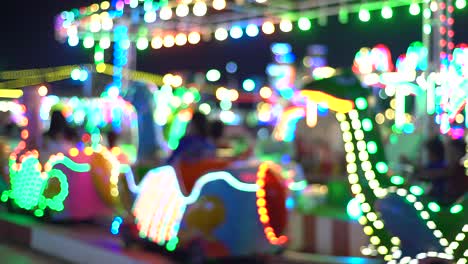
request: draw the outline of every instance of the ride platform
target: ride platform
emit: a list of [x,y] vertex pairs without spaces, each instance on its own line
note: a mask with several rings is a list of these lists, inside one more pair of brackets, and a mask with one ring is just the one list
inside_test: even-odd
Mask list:
[[[107,232],[103,227],[95,224],[84,223],[76,224],[49,224],[25,215],[15,214],[0,210],[0,242],[8,244],[15,244],[24,248],[29,248],[40,253],[71,263],[110,263],[126,263],[144,264],[148,263],[169,264],[173,264],[177,263],[169,257],[153,252],[139,248],[125,248],[119,238]],[[286,251],[280,256],[272,256],[266,263],[278,264],[280,263],[289,264],[287,263],[302,264],[311,263],[318,264],[342,264],[346,263],[369,264],[377,264],[384,263],[379,260],[355,257],[337,257]]]

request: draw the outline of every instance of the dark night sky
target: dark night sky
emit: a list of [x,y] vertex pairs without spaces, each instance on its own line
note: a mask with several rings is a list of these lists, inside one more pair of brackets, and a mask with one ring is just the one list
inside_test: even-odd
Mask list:
[[[312,30],[308,32],[276,33],[272,36],[261,36],[253,38],[244,37],[238,40],[230,40],[223,42],[214,41],[193,46],[188,46],[157,50],[150,49],[138,53],[138,69],[158,73],[184,69],[197,71],[212,68],[224,68],[225,63],[231,60],[238,62],[240,71],[246,75],[255,74],[263,74],[267,63],[271,61],[269,46],[274,41],[287,41],[292,43],[296,53],[301,57],[305,51],[307,45],[314,43],[326,44],[329,48],[329,61],[332,66],[350,66],[356,51],[361,47],[382,43],[389,46],[394,57],[405,52],[408,45],[413,41],[421,39],[421,16],[414,17],[409,14],[407,7],[394,10],[394,17],[389,20],[382,19],[379,13],[373,12],[370,23],[363,23],[359,21],[355,14],[350,16],[349,23],[344,25],[339,24],[336,17],[330,17],[326,27],[319,27],[314,20]],[[55,15],[62,11],[96,2],[98,0],[48,0],[40,1],[24,0],[22,1],[2,1],[0,20],[1,24],[0,47],[0,70],[22,69],[92,62],[92,55],[90,51],[80,47],[71,47],[57,42],[54,37],[53,21]],[[468,29],[463,25],[468,25],[468,8],[462,11],[457,10],[455,14],[456,43],[463,42],[468,42]]]

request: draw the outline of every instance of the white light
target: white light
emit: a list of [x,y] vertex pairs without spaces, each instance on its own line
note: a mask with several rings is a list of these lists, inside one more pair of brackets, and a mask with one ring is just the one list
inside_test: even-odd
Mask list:
[[230,36],[234,39],[238,39],[242,37],[243,36],[243,32],[241,27],[237,26],[235,26],[231,28],[230,32]]
[[191,32],[188,36],[188,42],[191,44],[196,44],[200,42],[201,38],[200,34],[197,32]]
[[165,6],[161,8],[160,13],[160,18],[163,20],[167,20],[171,19],[172,15],[172,9],[170,7],[166,6]]
[[196,2],[193,7],[193,12],[195,16],[200,16],[198,17],[204,16],[207,12],[207,7],[205,3],[200,1],[201,2]]
[[257,26],[253,24],[249,24],[246,28],[246,34],[250,37],[254,37],[258,35],[259,34],[259,30]]
[[282,20],[280,23],[279,27],[281,31],[285,32],[289,32],[292,31],[293,26],[291,21],[289,20]]
[[228,36],[228,33],[226,29],[222,28],[218,28],[215,32],[215,38],[220,41],[226,40]]
[[212,5],[214,9],[219,10],[221,10],[225,8],[226,6],[226,4],[225,0],[213,0],[213,1]]
[[188,15],[190,10],[189,9],[188,5],[184,4],[179,4],[176,9],[176,15],[180,17],[184,17]]

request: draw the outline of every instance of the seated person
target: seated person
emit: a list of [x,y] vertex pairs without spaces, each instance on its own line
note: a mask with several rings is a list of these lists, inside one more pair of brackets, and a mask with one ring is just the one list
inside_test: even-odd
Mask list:
[[216,147],[214,143],[209,139],[208,134],[208,121],[205,115],[199,112],[194,112],[192,119],[188,126],[186,135],[181,139],[178,146],[172,153],[167,162],[169,164],[173,165],[180,161],[196,162],[202,159],[209,158],[216,158]]
[[[52,111],[51,118],[49,130],[45,133],[43,151],[42,149],[41,153],[54,154],[61,152],[65,154],[74,146],[73,142],[77,137],[76,132],[70,127],[65,118],[60,111]],[[49,158],[47,157],[41,157],[44,158]]]
[[[429,163],[426,167],[418,173],[421,179],[431,182],[431,189],[428,195],[433,198],[442,205],[448,205],[452,203],[466,192],[467,184],[465,174],[465,168],[460,163],[461,158],[465,155],[465,142],[458,140],[451,140],[447,145],[447,151],[444,151],[444,144],[438,139],[431,139],[426,145],[429,156]],[[448,160],[444,160],[446,156]]]

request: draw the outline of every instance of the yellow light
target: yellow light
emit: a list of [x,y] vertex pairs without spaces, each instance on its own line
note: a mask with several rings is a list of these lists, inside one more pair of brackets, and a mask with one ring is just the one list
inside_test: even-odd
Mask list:
[[363,140],[364,138],[364,134],[362,130],[356,130],[354,134],[357,141],[358,140]]
[[100,6],[102,10],[106,10],[110,7],[110,3],[107,1],[105,1],[101,3]]
[[104,63],[98,63],[96,66],[96,71],[100,73],[104,73],[102,72],[106,71],[106,64]]
[[377,124],[383,124],[385,121],[385,117],[382,113],[378,113],[375,118]]
[[207,7],[205,3],[200,1],[198,2],[196,2],[193,7],[193,12],[195,16],[204,16],[207,12]]
[[275,31],[275,27],[273,23],[268,21],[264,23],[263,22],[262,29],[263,33],[267,34],[268,35],[273,34]]
[[351,132],[347,131],[342,133],[343,141],[346,142],[351,142],[352,140],[352,136]]
[[377,250],[379,253],[379,254],[383,255],[388,253],[388,251],[387,247],[383,246],[379,246]]
[[367,203],[363,203],[361,206],[361,210],[366,213],[370,212],[371,208],[369,204]]
[[85,147],[84,151],[85,155],[90,156],[92,153],[93,155],[93,151],[92,147]]
[[261,88],[259,92],[261,97],[265,99],[267,99],[271,97],[273,93],[271,88],[266,86],[265,86]]
[[464,121],[464,116],[461,114],[457,114],[455,119],[457,123],[463,123]]
[[369,220],[372,221],[376,221],[377,219],[377,215],[375,213],[371,212],[366,215]]
[[447,239],[443,238],[439,240],[440,244],[443,246],[448,246],[448,242]]
[[234,102],[234,101],[238,100],[239,96],[239,92],[236,90],[234,89],[232,89],[229,91],[230,95],[230,100]]
[[381,240],[376,236],[372,236],[370,239],[371,244],[376,245],[380,244]]
[[181,76],[177,75],[173,75],[171,82],[171,85],[174,87],[179,87],[183,84],[183,80]]
[[390,107],[393,109],[396,109],[396,100],[395,99],[391,99],[390,103]]
[[351,186],[351,190],[353,194],[356,194],[361,193],[362,189],[362,187],[358,184],[354,184]]
[[185,4],[179,4],[176,8],[176,15],[180,17],[184,17],[188,15],[189,11],[190,11],[188,6]]
[[15,99],[20,97],[23,96],[23,91],[19,89],[0,89],[0,98],[11,98]]
[[354,149],[354,145],[350,142],[346,142],[348,143],[345,143],[344,147],[346,152],[352,152]]
[[212,5],[215,10],[221,10],[225,8],[226,7],[226,3],[225,0],[213,0],[213,1]]
[[362,225],[364,225],[368,223],[367,218],[363,216],[361,216],[358,220],[358,222]]
[[169,48],[174,46],[175,42],[174,36],[170,35],[168,35],[164,37],[163,43],[164,47]]
[[385,117],[390,120],[393,120],[395,117],[395,111],[392,109],[387,109],[385,112]]
[[151,47],[154,49],[160,49],[163,45],[163,39],[160,37],[153,37],[151,41]]
[[350,129],[350,127],[349,122],[345,121],[343,122],[341,122],[340,125],[342,131],[349,131]]
[[173,82],[173,80],[172,80],[174,76],[171,74],[169,73],[164,75],[162,80],[164,84],[169,85],[171,85]]
[[376,229],[382,229],[384,226],[383,222],[379,220],[378,220],[373,223],[373,224]]
[[393,237],[392,236],[391,241],[392,244],[397,246],[400,245],[401,242],[399,238],[397,237]]
[[357,130],[361,128],[361,124],[360,120],[352,120],[351,124],[352,124],[353,129]]
[[69,151],[69,155],[72,157],[76,157],[79,153],[79,150],[76,148],[71,148]]
[[196,44],[200,42],[201,38],[200,33],[196,32],[191,32],[188,36],[188,42],[191,44]]
[[347,153],[346,156],[346,161],[349,163],[354,163],[356,161],[356,157],[354,153]]
[[48,90],[46,86],[43,85],[39,87],[38,90],[38,94],[41,96],[46,96],[48,92]]
[[357,171],[357,167],[355,163],[349,163],[347,166],[347,172],[350,173],[355,173]]
[[[358,182],[358,175],[356,174],[350,174],[349,173],[348,178],[349,183],[354,184]],[[347,154],[351,154],[353,153],[349,153]]]
[[165,6],[161,8],[160,13],[160,19],[165,20],[169,20],[172,16],[172,10],[169,6]]
[[291,21],[289,20],[282,20],[279,25],[280,30],[284,32],[288,32],[292,31],[293,26]]
[[344,122],[346,120],[346,116],[342,113],[338,112],[336,115],[337,120],[340,122]]
[[175,40],[175,44],[179,46],[182,46],[186,44],[187,42],[187,37],[184,33],[180,33],[176,35]]
[[362,161],[367,161],[369,158],[369,156],[367,152],[366,151],[362,151],[360,152],[359,153],[359,159]]
[[365,234],[369,236],[373,234],[373,230],[372,227],[368,226],[365,226],[363,230]]
[[218,28],[217,30],[216,28],[215,34],[214,32],[215,37],[218,41],[222,41],[227,39],[228,35],[228,33],[226,29],[224,28]]
[[325,93],[318,91],[306,90],[302,90],[299,95],[306,97],[308,101],[309,100],[314,101],[317,103],[325,103],[328,105],[329,109],[340,113],[345,113],[349,112],[354,108],[354,104],[352,101],[348,100],[340,99]]

